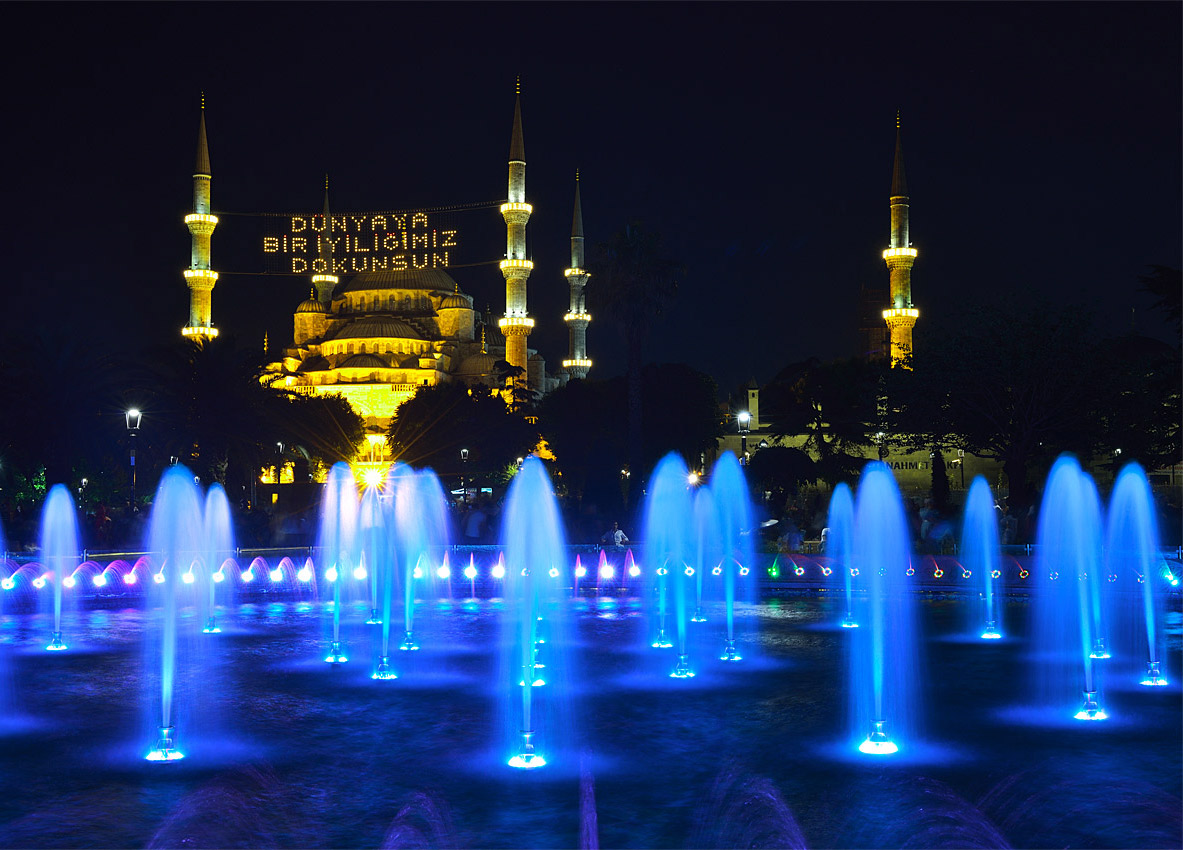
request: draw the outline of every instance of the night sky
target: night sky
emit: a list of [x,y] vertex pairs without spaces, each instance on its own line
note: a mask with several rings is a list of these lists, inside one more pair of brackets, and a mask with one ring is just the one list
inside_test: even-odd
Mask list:
[[[190,209],[200,90],[206,93],[214,211],[223,218],[213,238],[214,324],[244,345],[290,344],[292,310],[308,293],[308,277],[264,276],[257,218],[235,214],[319,210],[323,173],[331,173],[334,210],[386,210],[504,199],[515,75],[522,77],[532,272],[528,306],[538,325],[531,339],[554,370],[566,353],[566,282],[574,170],[580,168],[588,243],[604,240],[631,219],[658,231],[688,272],[667,315],[654,319],[647,358],[686,362],[713,375],[724,392],[753,376],[763,382],[794,360],[855,354],[859,284],[884,286],[895,112],[901,110],[915,246],[913,297],[921,312],[917,341],[964,302],[1039,297],[1082,303],[1114,328],[1171,337],[1136,280],[1148,264],[1181,265],[1181,9],[1179,3],[469,5],[269,4],[44,4],[7,6],[4,244],[8,306],[0,327],[9,340],[52,322],[98,346],[138,347],[175,337],[187,320],[189,237],[181,219]],[[465,291],[502,312],[505,286],[495,264],[505,247],[500,217],[491,210],[490,262],[453,271]],[[623,372],[623,349],[598,299],[593,276],[588,294],[593,378]]]

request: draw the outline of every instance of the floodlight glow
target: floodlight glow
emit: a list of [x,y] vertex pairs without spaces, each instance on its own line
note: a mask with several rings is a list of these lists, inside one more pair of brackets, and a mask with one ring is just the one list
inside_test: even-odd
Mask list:
[[[545,680],[539,677],[534,679],[531,683],[531,687],[541,687],[546,685]],[[519,680],[519,686],[524,688],[525,684],[525,680]]]
[[375,672],[371,677],[376,680],[389,680],[398,679],[397,675],[391,668],[389,662],[389,655],[381,655]]
[[997,579],[1001,577],[1001,571],[996,569],[991,571],[991,576],[993,579]]
[[282,569],[278,567],[270,571],[269,575],[270,579],[273,583],[277,583],[283,581],[283,573]]
[[611,564],[606,564],[600,568],[600,577],[603,579],[610,580],[615,577],[615,569]]
[[195,576],[190,570],[182,574],[182,581],[187,584],[192,584],[195,580]]
[[92,579],[93,585],[97,587],[102,587],[106,585],[107,581],[105,573],[101,573],[97,575]]
[[38,576],[40,577],[35,578],[32,583],[35,588],[40,589],[44,588],[46,584],[46,579],[42,576]]
[[688,655],[681,654],[675,668],[671,673],[669,677],[680,679],[692,678],[696,675],[689,665]]
[[499,563],[492,568],[491,573],[494,579],[500,580],[504,578],[505,574],[505,570],[504,566]]
[[884,730],[885,721],[876,719],[873,723],[873,729],[866,740],[861,743],[858,748],[860,752],[873,755],[888,755],[896,753],[898,749],[897,745],[889,739]]
[[123,576],[123,582],[128,585],[133,585],[136,583],[137,579],[135,572],[129,572]]
[[325,662],[330,663],[345,663],[348,659],[342,652],[341,646],[339,641],[332,641],[329,651],[325,658]]
[[1020,579],[1024,579],[1028,578],[1029,574],[1028,570],[1024,569],[1021,569],[1019,575]]
[[62,583],[65,588],[73,588],[76,584],[75,578],[71,575],[64,578]]
[[712,575],[716,576],[720,576],[722,573],[722,566],[717,566],[712,569]]
[[1148,668],[1145,679],[1139,683],[1144,686],[1166,686],[1169,682],[1161,675],[1160,668],[1160,662],[1148,662]]
[[[165,582],[165,577],[163,571],[153,574],[154,583],[159,584]],[[129,576],[132,578],[131,584],[135,584],[135,575],[134,571],[125,576],[125,582]]]
[[160,734],[157,744],[146,756],[146,760],[163,762],[176,761],[184,758],[184,754],[174,748],[173,736],[174,726],[160,727]]
[[1074,715],[1075,719],[1090,721],[1098,721],[1107,719],[1108,715],[1100,708],[1096,700],[1096,691],[1084,691],[1084,704],[1081,710]]
[[327,581],[331,582],[335,582],[338,577],[338,572],[335,566],[328,568],[325,573],[325,577]]
[[361,565],[358,566],[353,569],[353,577],[357,580],[364,580],[367,576],[367,572],[365,567]]
[[477,571],[475,567],[469,564],[464,570],[464,576],[471,581],[475,579],[477,575]]
[[859,569],[857,568],[852,568],[851,567],[850,572],[851,577],[858,577],[859,575]]
[[14,581],[11,577],[7,577],[0,584],[4,590],[11,590],[16,586]]
[[220,583],[225,580],[225,573],[220,569],[212,575],[213,582]]
[[[641,568],[634,563],[634,564],[630,566],[628,572],[630,577],[637,578],[641,573]],[[605,567],[605,569],[612,570],[612,574],[606,577],[610,578],[615,575],[615,571],[610,567]]]
[[944,573],[941,568],[938,567],[934,569],[933,574],[934,578],[938,578],[938,579],[942,577]]
[[823,576],[829,577],[832,572],[832,568],[824,565],[821,569]]
[[312,571],[308,566],[304,566],[298,571],[297,576],[298,580],[305,583],[310,581],[312,577]]
[[906,575],[910,577],[914,575],[915,573],[915,569],[911,566],[909,566],[906,571]]
[[737,651],[735,645],[735,641],[732,637],[726,640],[724,654],[720,656],[720,660],[730,662],[736,662],[742,660],[742,656]]
[[739,576],[746,576],[750,573],[750,569],[744,565],[739,568]]
[[412,573],[412,577],[415,579],[419,579],[423,578],[423,572],[420,566],[414,566]]
[[669,648],[673,646],[673,644],[666,634],[664,629],[659,629],[658,635],[651,645],[654,648]]
[[986,628],[980,636],[983,639],[991,640],[1000,639],[1001,635],[996,628],[994,622],[988,622]]
[[61,635],[63,633],[59,632],[54,632],[50,643],[46,647],[46,651],[63,651],[67,649],[67,646],[63,643]]
[[587,569],[581,565],[580,565],[575,568],[575,575],[577,578],[581,578],[585,577],[587,573]]
[[794,570],[795,575],[799,577],[804,576],[805,572],[804,568],[800,566],[796,566]]
[[[668,574],[668,569],[664,567],[659,567],[656,571],[657,576],[664,576]],[[630,572],[631,574],[631,569]]]
[[691,486],[698,485],[700,478],[697,472],[691,472],[688,476],[688,482]]
[[1095,642],[1092,652],[1090,654],[1090,658],[1095,659],[1109,659],[1111,656],[1106,646],[1103,638],[1098,638]]
[[450,576],[450,567],[446,564],[442,564],[436,571],[437,576],[441,579],[448,579]]
[[253,566],[241,574],[241,580],[244,582],[249,582],[254,580],[255,576],[253,572]]

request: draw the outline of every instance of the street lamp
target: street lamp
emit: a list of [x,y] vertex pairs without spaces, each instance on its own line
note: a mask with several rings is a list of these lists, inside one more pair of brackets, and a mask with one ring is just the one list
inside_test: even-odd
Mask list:
[[749,433],[750,415],[749,411],[743,411],[738,413],[737,418],[738,427],[741,438],[741,464],[746,465],[748,461],[747,444],[747,434]]
[[131,492],[131,507],[133,513],[137,511],[136,500],[136,463],[135,440],[141,426],[142,412],[134,407],[125,411],[125,421],[131,443],[130,448]]
[[460,457],[462,461],[461,486],[462,494],[462,505],[467,506],[467,498],[466,475],[465,476],[466,467],[469,457],[469,450],[463,447],[460,451]]

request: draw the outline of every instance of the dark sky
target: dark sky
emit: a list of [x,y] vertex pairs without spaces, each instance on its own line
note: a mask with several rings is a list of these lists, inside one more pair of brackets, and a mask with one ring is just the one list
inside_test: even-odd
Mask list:
[[[538,327],[531,339],[554,369],[566,354],[566,288],[573,171],[581,168],[587,240],[596,243],[635,218],[664,235],[668,251],[689,270],[668,315],[654,319],[647,357],[688,363],[714,375],[725,392],[753,375],[763,383],[793,360],[855,353],[859,284],[884,285],[895,111],[902,110],[914,242],[920,251],[913,275],[919,338],[965,301],[1041,296],[1080,302],[1124,330],[1135,306],[1141,331],[1168,338],[1136,280],[1147,264],[1181,265],[1181,8],[1179,3],[955,3],[434,5],[267,4],[43,4],[6,6],[5,260],[9,307],[2,325],[9,338],[51,320],[99,345],[129,346],[172,337],[187,320],[189,237],[180,219],[190,208],[199,90],[206,92],[215,211],[224,217],[214,236],[214,322],[244,343],[290,343],[293,306],[307,294],[307,278],[244,274],[264,269],[255,220],[230,213],[316,210],[327,170],[337,210],[377,210],[503,199],[515,75],[522,77],[532,258],[528,305]],[[589,349],[599,378],[623,371],[622,346],[598,301],[591,279]],[[504,283],[492,264],[454,271],[464,290],[503,311]]]

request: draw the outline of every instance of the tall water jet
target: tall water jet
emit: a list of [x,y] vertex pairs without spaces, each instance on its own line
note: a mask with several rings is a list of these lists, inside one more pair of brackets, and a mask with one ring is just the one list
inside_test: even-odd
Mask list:
[[340,641],[341,588],[343,581],[350,575],[352,566],[356,561],[358,499],[355,482],[349,465],[339,461],[330,470],[322,498],[318,544],[324,569],[323,575],[332,588],[332,619],[330,648],[324,660],[329,663],[344,663],[347,659]]
[[[372,678],[382,680],[396,679],[397,675],[390,661],[390,638],[393,625],[393,602],[395,589],[400,585],[399,566],[402,551],[397,541],[398,508],[400,497],[410,500],[414,498],[411,483],[414,473],[411,468],[396,462],[389,468],[379,505],[385,532],[384,547],[379,540],[374,542],[375,551],[380,552],[382,560],[374,566],[372,592],[376,595],[380,592],[381,606],[379,613],[371,612],[371,619],[376,619],[381,628],[378,660]],[[404,580],[410,583],[410,575]]]
[[868,462],[862,473],[855,504],[853,561],[865,578],[867,589],[867,622],[852,635],[850,656],[852,732],[862,753],[886,756],[915,741],[921,719],[917,685],[923,680],[915,631],[914,597],[906,575],[910,559],[910,535],[898,488],[891,470],[883,462]]
[[737,661],[741,659],[735,647],[735,601],[752,602],[756,596],[756,577],[751,568],[754,560],[752,541],[753,524],[748,489],[739,461],[733,453],[725,452],[715,464],[710,487],[718,513],[719,535],[724,557],[723,581],[726,623],[726,637],[721,661]]
[[695,544],[694,550],[695,608],[691,622],[705,622],[706,618],[702,610],[704,578],[713,567],[722,561],[722,550],[718,525],[718,512],[710,487],[701,487],[696,490],[694,497],[694,522]]
[[430,470],[408,471],[400,478],[394,505],[395,525],[403,566],[404,614],[404,638],[398,649],[405,651],[419,650],[414,634],[415,600],[416,579],[423,580],[426,587],[434,587],[435,579],[446,580],[451,576],[440,576],[439,572],[432,569],[432,552],[444,550],[448,542],[448,523],[446,509],[446,498],[437,476]]
[[217,626],[216,615],[216,589],[219,583],[214,578],[216,571],[220,571],[223,564],[235,551],[232,522],[229,502],[222,485],[214,483],[207,493],[204,510],[203,550],[204,577],[208,585],[208,607],[203,633],[218,633],[222,630]]
[[382,489],[372,484],[366,484],[361,496],[358,523],[360,541],[359,566],[354,570],[368,583],[370,615],[366,621],[366,625],[379,625],[382,621],[379,611],[379,581],[382,574],[381,564],[386,558],[389,537],[382,502]]
[[962,560],[963,568],[980,577],[984,607],[983,617],[984,625],[980,634],[982,639],[999,639],[1001,618],[995,600],[995,583],[1001,576],[1001,564],[998,523],[993,497],[989,486],[983,477],[976,475],[970,486],[964,512],[962,542]]
[[203,552],[203,510],[201,497],[191,472],[183,466],[172,466],[162,476],[153,503],[149,529],[149,546],[153,559],[160,559],[157,573],[162,579],[152,582],[153,592],[159,599],[162,619],[157,650],[160,668],[160,696],[158,733],[155,744],[146,757],[150,761],[174,761],[184,757],[176,746],[173,702],[176,677],[178,594],[182,583],[181,576]]
[[689,678],[694,675],[687,651],[687,625],[691,612],[687,610],[694,593],[695,556],[694,507],[686,464],[678,454],[670,453],[658,463],[650,480],[645,515],[645,559],[653,576],[658,599],[657,636],[652,645],[656,647],[667,647],[673,645],[666,633],[666,611],[668,596],[672,595],[678,659],[671,676],[675,678]]
[[67,579],[71,579],[73,571],[81,562],[78,538],[76,513],[73,500],[68,488],[58,483],[51,488],[42,510],[40,537],[42,567],[52,575],[53,591],[54,625],[52,638],[46,649],[50,651],[60,651],[68,649],[62,639],[62,593]]
[[[551,575],[551,569],[565,563],[566,556],[562,522],[553,490],[543,463],[535,455],[527,458],[514,478],[507,495],[502,532],[506,572],[505,581],[505,612],[502,619],[503,683],[506,687],[505,722],[514,753],[507,764],[520,769],[536,769],[548,762],[544,750],[554,755],[562,717],[570,718],[570,712],[562,711],[567,673],[565,666],[567,645],[560,582]],[[545,614],[548,629],[546,679],[539,674],[540,623]],[[539,686],[546,684],[545,713],[538,712]]]
[[854,583],[853,566],[851,561],[853,550],[854,504],[850,488],[844,483],[839,483],[834,490],[830,501],[827,520],[826,554],[830,557],[833,569],[841,571],[845,592],[845,612],[841,624],[843,628],[858,628],[858,620],[855,614],[853,590]]
[[1099,705],[1099,690],[1095,667],[1097,613],[1101,604],[1095,598],[1101,569],[1101,505],[1092,479],[1083,472],[1075,458],[1065,454],[1056,461],[1047,480],[1038,523],[1036,558],[1036,587],[1032,599],[1034,627],[1033,635],[1039,663],[1032,667],[1035,697],[1042,707],[1059,713],[1073,693],[1079,694],[1083,684],[1084,706],[1074,715],[1081,720],[1104,720],[1107,715]]
[[1135,462],[1124,467],[1119,474],[1111,496],[1107,525],[1105,549],[1108,575],[1116,576],[1122,583],[1133,581],[1138,589],[1145,648],[1146,671],[1139,683],[1145,686],[1164,686],[1168,683],[1161,666],[1157,623],[1160,619],[1156,592],[1159,557],[1157,526],[1151,490],[1143,469]]

